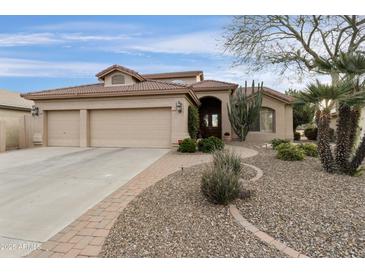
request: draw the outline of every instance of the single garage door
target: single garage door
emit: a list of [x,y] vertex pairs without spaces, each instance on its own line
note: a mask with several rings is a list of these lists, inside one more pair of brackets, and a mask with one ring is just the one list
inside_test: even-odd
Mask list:
[[48,146],[74,146],[78,147],[80,144],[80,113],[77,109],[77,111],[48,111]]
[[93,147],[169,147],[171,144],[171,108],[144,108],[142,109],[128,109],[106,110],[94,110],[90,111],[90,145]]

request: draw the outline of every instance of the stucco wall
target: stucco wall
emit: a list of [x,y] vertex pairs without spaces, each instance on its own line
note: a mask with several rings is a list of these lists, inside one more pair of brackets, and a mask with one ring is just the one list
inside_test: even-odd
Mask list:
[[[112,81],[112,76],[117,75],[123,75],[125,78],[125,85],[131,85],[136,83],[136,80],[132,77],[129,75],[118,72],[115,72],[110,74],[106,76],[105,77],[104,82],[105,86],[112,86]],[[117,86],[115,85],[113,85],[113,86]]]
[[246,140],[248,141],[265,142],[270,141],[274,138],[293,139],[293,119],[292,106],[284,103],[280,101],[264,95],[262,103],[262,107],[267,107],[275,110],[275,132],[270,133],[266,132],[254,132],[252,131],[248,133]]
[[21,147],[25,147],[25,144],[24,144],[26,136],[25,127],[25,120],[27,116],[30,117],[30,112],[26,111],[13,110],[9,109],[0,109],[0,120],[4,121],[6,133],[5,140],[7,150],[8,149]]
[[[36,106],[38,106],[40,110],[40,115],[34,118],[34,140],[39,138],[43,145],[47,145],[47,111],[54,110],[81,110],[80,121],[80,125],[84,125],[86,117],[85,110],[100,109],[116,109],[147,108],[167,107],[171,109],[171,144],[173,145],[179,143],[177,141],[189,137],[187,124],[188,112],[188,107],[190,103],[184,95],[177,95],[175,96],[150,96],[123,98],[108,98],[86,99],[53,100],[47,101],[36,101]],[[88,134],[82,134],[79,136],[84,140],[80,140],[80,144],[86,145],[88,142],[84,139],[88,138]],[[181,114],[176,109],[176,104],[179,100],[183,105]],[[88,127],[83,126],[84,129]],[[81,134],[83,130],[80,129]]]
[[159,81],[169,82],[182,81],[186,84],[192,84],[197,82],[200,81],[200,78],[196,77],[186,77],[184,78],[172,78],[174,79],[169,78],[161,79],[156,79]]
[[232,131],[231,126],[228,115],[227,106],[227,105],[229,101],[230,91],[226,90],[222,90],[220,91],[212,91],[196,92],[197,95],[199,99],[204,97],[211,96],[217,98],[221,101],[222,129],[222,139],[224,134],[226,132],[227,132],[231,134],[232,137]]

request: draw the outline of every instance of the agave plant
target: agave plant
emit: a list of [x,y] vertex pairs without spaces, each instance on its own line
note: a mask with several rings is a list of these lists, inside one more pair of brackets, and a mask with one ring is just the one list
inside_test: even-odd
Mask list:
[[230,100],[227,106],[229,119],[233,129],[235,133],[239,136],[241,141],[245,141],[247,135],[249,131],[250,127],[259,116],[261,108],[262,100],[263,83],[256,88],[254,81],[252,84],[252,92],[248,94],[247,91],[247,83],[246,81],[244,89],[241,87],[237,88],[235,92],[230,96]]

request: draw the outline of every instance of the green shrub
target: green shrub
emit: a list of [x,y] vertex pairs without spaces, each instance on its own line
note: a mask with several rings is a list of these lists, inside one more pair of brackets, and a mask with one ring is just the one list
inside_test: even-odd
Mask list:
[[309,140],[317,140],[318,130],[316,127],[309,127],[304,130],[304,134],[307,138]]
[[222,150],[218,151],[213,152],[213,164],[215,168],[226,169],[230,169],[234,174],[239,175],[241,174],[242,169],[240,156],[234,152],[229,150]]
[[224,147],[224,142],[220,139],[216,137],[212,136],[209,137],[204,139],[203,139],[198,142],[198,149],[203,152],[208,153],[212,152],[216,150],[222,150]]
[[278,148],[276,147],[283,143],[290,143],[290,140],[286,139],[284,139],[274,138],[271,142],[273,150],[274,149]]
[[277,147],[277,153],[276,157],[279,159],[286,161],[299,161],[304,160],[304,151],[296,145],[292,144],[282,144]]
[[199,114],[198,109],[194,106],[189,106],[188,109],[188,131],[191,138],[196,139],[197,137],[198,132],[199,128]]
[[209,201],[215,204],[221,204],[226,205],[230,202],[239,197],[241,190],[241,185],[239,181],[239,176],[234,173],[231,169],[213,167],[208,169],[204,171],[202,178],[201,185],[201,191],[206,197]]
[[309,144],[301,144],[300,143],[299,148],[303,150],[306,156],[314,157],[318,157],[317,145],[315,144],[311,144],[307,143]]
[[178,151],[184,153],[192,153],[196,152],[196,141],[193,139],[187,138],[183,140],[179,145]]
[[295,141],[299,141],[301,137],[300,133],[298,132],[294,132],[294,139]]
[[289,142],[287,143],[283,143],[279,144],[276,148],[276,150],[288,149],[294,146],[296,146]]

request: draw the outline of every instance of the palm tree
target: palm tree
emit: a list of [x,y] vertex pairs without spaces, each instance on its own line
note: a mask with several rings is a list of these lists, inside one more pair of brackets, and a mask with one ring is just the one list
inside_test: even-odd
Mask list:
[[[316,110],[315,116],[318,129],[318,151],[324,169],[328,172],[333,172],[337,170],[349,174],[354,174],[365,157],[365,135],[355,152],[354,156],[351,160],[351,154],[354,143],[360,115],[360,110],[365,104],[365,98],[364,83],[360,83],[360,78],[350,73],[348,73],[335,84],[321,84],[317,79],[316,83],[310,84],[305,91],[299,93],[296,97],[298,103],[302,103],[314,105]],[[329,126],[331,115],[331,111],[338,105],[339,118],[337,125],[337,135],[335,152],[337,157],[333,157],[330,145],[330,130]],[[353,63],[360,64],[359,60],[350,59]],[[339,59],[339,65],[341,61],[344,68],[344,59]],[[352,71],[356,70],[352,67]]]
[[[362,94],[365,84],[364,80],[362,79],[365,73],[365,54],[357,52],[348,54],[342,53],[332,62],[321,60],[318,65],[321,70],[328,73],[332,73],[334,72],[340,75],[340,81],[346,81],[352,83],[352,88],[349,92],[353,99],[348,102],[339,102],[337,105],[338,118],[337,123],[337,143],[335,153],[335,160],[338,168],[342,173],[354,174],[364,158],[365,150],[365,139],[362,146],[357,146],[358,142],[356,137],[359,136],[359,124],[361,112],[361,108],[363,107]],[[351,160],[351,154],[355,151],[355,156]]]

